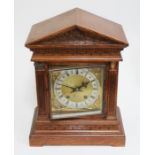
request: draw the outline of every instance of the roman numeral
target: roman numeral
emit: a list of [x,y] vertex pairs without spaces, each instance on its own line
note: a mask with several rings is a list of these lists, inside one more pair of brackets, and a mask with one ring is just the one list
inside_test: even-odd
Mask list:
[[78,69],[76,69],[76,74],[78,74]]
[[62,98],[63,96],[64,95],[60,95],[59,98]]
[[66,75],[69,76],[69,74],[66,70]]
[[70,101],[66,101],[65,104],[67,105],[69,102]]
[[95,97],[93,96],[89,96],[93,99],[95,99]]

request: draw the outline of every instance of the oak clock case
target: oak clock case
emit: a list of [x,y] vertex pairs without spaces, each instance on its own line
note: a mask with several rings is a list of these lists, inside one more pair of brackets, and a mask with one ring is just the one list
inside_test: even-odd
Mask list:
[[128,44],[125,34],[121,25],[78,8],[76,8],[59,15],[33,25],[28,36],[25,46],[32,51],[32,57],[31,59],[34,63],[35,69],[36,85],[37,105],[35,109],[29,139],[30,146],[59,145],[98,145],[121,146],[125,146],[125,134],[122,121],[121,114],[117,101],[119,63],[122,59],[121,52]]

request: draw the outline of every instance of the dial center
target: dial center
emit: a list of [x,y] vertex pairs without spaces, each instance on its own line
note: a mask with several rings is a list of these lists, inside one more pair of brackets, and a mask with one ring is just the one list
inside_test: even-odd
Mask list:
[[[64,81],[61,90],[62,88],[62,94],[65,96],[69,96],[69,100],[73,102],[77,102],[76,103],[80,102],[84,100],[84,96],[90,96],[93,89],[91,83],[88,87],[84,87],[82,84],[86,81],[88,81],[84,76],[78,75],[70,75],[72,76],[68,76]],[[65,85],[69,85],[74,87],[76,89],[72,89],[68,87],[65,87]]]
[[95,104],[99,94],[99,83],[94,74],[87,69],[72,69],[70,70],[66,70],[62,71],[56,80],[54,87],[57,100],[64,106],[66,106],[72,108],[85,108],[89,106],[90,105]]

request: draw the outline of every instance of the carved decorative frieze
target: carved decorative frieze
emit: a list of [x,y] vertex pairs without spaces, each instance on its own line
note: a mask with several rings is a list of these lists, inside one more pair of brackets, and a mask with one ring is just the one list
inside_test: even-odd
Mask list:
[[51,36],[51,37],[49,36],[48,38],[38,42],[36,44],[46,45],[50,45],[53,44],[58,45],[56,44],[60,45],[62,44],[63,45],[65,44],[70,45],[87,45],[104,44],[114,44],[118,42],[108,39],[110,38],[100,36],[93,32],[88,32],[80,29],[76,27],[74,28],[73,29],[66,32],[64,32],[55,36]]
[[91,55],[89,56],[96,55],[116,55],[120,54],[120,49],[97,49],[99,50],[93,49],[80,49],[76,48],[72,49],[58,49],[60,48],[56,49],[57,48],[53,49],[48,48],[46,49],[41,49],[37,48],[39,49],[30,49],[39,54],[45,54],[60,55],[79,55],[77,54],[82,55]]

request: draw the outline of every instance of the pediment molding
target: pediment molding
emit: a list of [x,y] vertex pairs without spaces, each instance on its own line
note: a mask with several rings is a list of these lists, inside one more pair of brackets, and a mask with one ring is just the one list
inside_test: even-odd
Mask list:
[[80,28],[76,26],[75,26],[68,30],[64,30],[64,31],[59,33],[55,35],[52,35],[35,42],[31,44],[29,44],[33,46],[37,45],[45,47],[46,46],[56,47],[69,46],[82,47],[89,46],[93,46],[112,45],[122,45],[122,44],[112,39],[105,36],[102,36],[94,32]]

